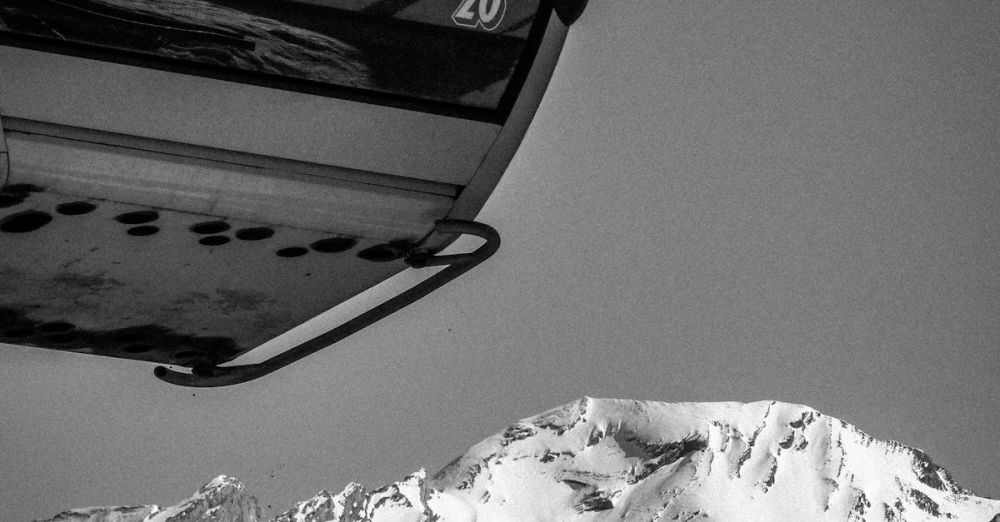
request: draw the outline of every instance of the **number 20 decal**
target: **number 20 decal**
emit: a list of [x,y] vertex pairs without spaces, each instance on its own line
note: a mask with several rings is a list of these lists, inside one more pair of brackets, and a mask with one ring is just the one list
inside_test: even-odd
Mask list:
[[506,0],[462,0],[460,5],[452,15],[452,19],[457,25],[474,28],[478,26],[487,31],[491,31],[497,28],[502,21],[506,10]]

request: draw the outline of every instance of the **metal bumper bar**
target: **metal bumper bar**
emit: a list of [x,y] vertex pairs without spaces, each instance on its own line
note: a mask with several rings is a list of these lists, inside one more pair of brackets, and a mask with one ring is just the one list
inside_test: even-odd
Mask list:
[[406,260],[409,265],[415,268],[447,265],[444,269],[379,305],[332,329],[263,362],[250,365],[193,367],[192,373],[182,373],[160,366],[155,368],[154,375],[164,381],[176,385],[194,387],[215,387],[232,385],[250,381],[271,373],[342,340],[347,337],[412,304],[473,268],[494,254],[500,246],[500,237],[496,230],[489,226],[478,222],[455,220],[441,220],[436,222],[434,232],[438,234],[475,235],[487,241],[471,253],[438,256],[416,252],[407,256]]

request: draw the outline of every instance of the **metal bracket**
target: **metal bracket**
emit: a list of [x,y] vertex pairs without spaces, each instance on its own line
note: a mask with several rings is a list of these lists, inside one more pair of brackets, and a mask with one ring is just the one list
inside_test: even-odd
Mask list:
[[447,265],[447,267],[396,296],[344,323],[261,363],[247,365],[194,367],[191,373],[176,372],[161,365],[155,368],[154,375],[164,381],[176,385],[194,387],[214,387],[232,385],[250,381],[271,373],[333,344],[400,310],[422,298],[476,266],[494,254],[500,246],[500,237],[496,230],[489,226],[478,222],[445,219],[437,221],[433,233],[462,235],[467,234],[481,237],[487,241],[471,253],[439,256],[421,252],[415,248],[406,258],[406,262],[414,268]]

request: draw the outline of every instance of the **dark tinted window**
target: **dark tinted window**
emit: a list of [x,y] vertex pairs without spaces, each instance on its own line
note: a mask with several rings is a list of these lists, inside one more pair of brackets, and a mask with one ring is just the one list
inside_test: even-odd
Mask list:
[[474,108],[496,109],[524,49],[540,0],[0,0],[0,31],[10,36],[28,35],[58,44],[125,52],[133,57],[150,56],[163,61],[195,64],[269,78],[284,78],[313,84],[354,88]]

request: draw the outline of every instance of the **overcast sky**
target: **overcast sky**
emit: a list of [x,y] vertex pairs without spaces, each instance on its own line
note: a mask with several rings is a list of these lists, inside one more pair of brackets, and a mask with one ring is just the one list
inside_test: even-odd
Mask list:
[[281,511],[323,489],[339,490],[353,480],[375,488],[423,467],[434,473],[473,444],[517,420],[584,395],[664,401],[751,401],[768,399],[807,404],[878,436],[920,447],[979,495],[1000,496],[998,436],[1000,402],[1000,3],[993,1],[740,1],[594,0],[571,33],[549,90],[522,147],[479,219],[498,228],[505,242],[495,257],[427,299],[324,352],[250,384],[194,391],[156,381],[150,364],[34,349],[0,346],[0,503],[5,521],[47,517],[67,508],[103,504],[175,503],[221,472],[238,476],[266,506]]

